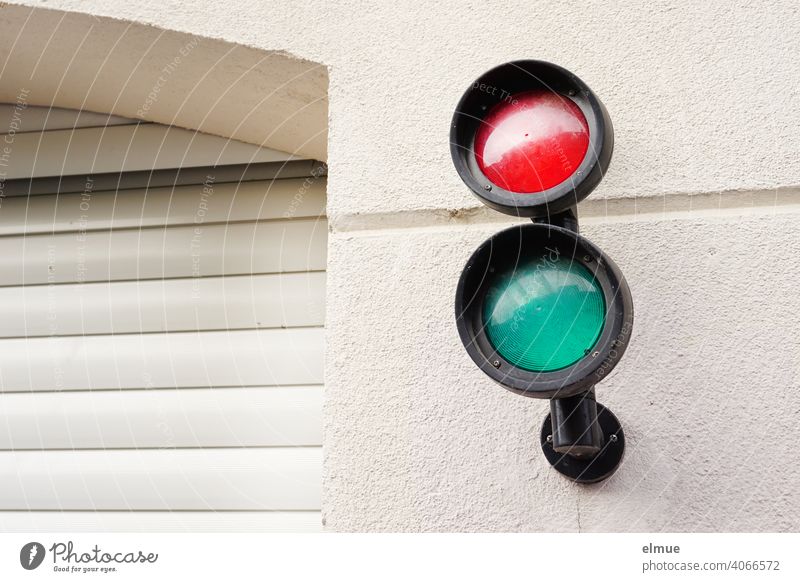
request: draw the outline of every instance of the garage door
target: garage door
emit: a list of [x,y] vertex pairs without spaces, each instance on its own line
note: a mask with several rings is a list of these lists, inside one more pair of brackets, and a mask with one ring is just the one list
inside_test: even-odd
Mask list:
[[0,438],[0,530],[180,531],[184,530],[305,531],[320,529],[321,421],[326,240],[324,165],[281,152],[180,129],[96,114],[0,105],[5,154],[0,161]]

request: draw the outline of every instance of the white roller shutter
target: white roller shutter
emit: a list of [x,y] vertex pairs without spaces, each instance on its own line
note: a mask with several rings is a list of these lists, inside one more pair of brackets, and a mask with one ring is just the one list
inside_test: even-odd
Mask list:
[[[0,376],[0,531],[314,531],[320,529],[322,371],[326,250],[325,181],[319,164],[276,151],[178,129],[95,114],[29,109],[16,135],[0,204]],[[14,115],[9,106],[0,106],[0,115]]]

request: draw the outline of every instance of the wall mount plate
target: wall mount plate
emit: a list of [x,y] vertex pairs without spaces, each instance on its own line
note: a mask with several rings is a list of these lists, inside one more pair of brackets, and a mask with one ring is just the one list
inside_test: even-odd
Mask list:
[[569,479],[577,483],[590,484],[599,482],[611,476],[620,464],[624,456],[625,442],[624,432],[620,423],[614,414],[602,405],[597,403],[598,422],[603,433],[604,443],[602,450],[592,458],[582,458],[556,452],[548,438],[552,435],[551,414],[547,415],[542,426],[540,436],[541,447],[546,458],[553,468]]

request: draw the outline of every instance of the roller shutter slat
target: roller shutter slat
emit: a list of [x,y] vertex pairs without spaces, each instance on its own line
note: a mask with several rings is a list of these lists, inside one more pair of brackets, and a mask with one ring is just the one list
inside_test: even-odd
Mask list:
[[223,277],[61,285],[52,287],[47,285],[0,288],[0,337],[27,337],[65,335],[240,329],[284,327],[319,326],[324,324],[325,272],[243,277]]
[[189,333],[13,339],[0,340],[0,392],[17,391],[114,389],[290,385],[321,384],[323,380],[324,330],[320,328],[301,329]]
[[41,449],[89,449],[199,447],[234,447],[310,445],[321,445],[322,386],[285,388],[241,388],[25,393],[0,394],[0,450]]
[[321,482],[321,448],[300,448],[262,449],[174,449],[119,451],[40,451],[0,453],[0,473],[4,484],[0,491],[0,510],[212,510],[311,510],[320,508]]
[[0,208],[0,235],[87,231],[94,230],[194,224],[199,221],[206,223],[321,217],[325,211],[325,181],[309,179],[286,179],[282,180],[218,184],[207,187],[199,185],[158,188],[53,195],[19,196],[4,199]]
[[40,284],[214,276],[324,270],[326,262],[327,223],[323,220],[304,219],[295,221],[221,225],[201,225],[156,229],[89,232],[83,236],[70,233],[21,237],[0,238],[0,281],[4,286]]

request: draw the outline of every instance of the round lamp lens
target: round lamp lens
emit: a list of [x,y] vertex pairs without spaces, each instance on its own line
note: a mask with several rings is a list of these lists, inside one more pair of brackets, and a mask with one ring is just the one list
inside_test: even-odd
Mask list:
[[474,148],[479,167],[486,177],[496,186],[515,193],[535,193],[545,191],[569,179],[582,163],[589,146],[589,128],[585,117],[579,107],[571,99],[550,91],[536,90],[513,95],[490,109],[477,131]]
[[517,264],[504,272],[499,272],[490,283],[484,300],[483,317],[486,333],[494,349],[513,365],[533,372],[549,372],[565,368],[575,363],[593,349],[603,329],[606,307],[602,289],[592,273],[584,266],[569,259],[546,254]]

